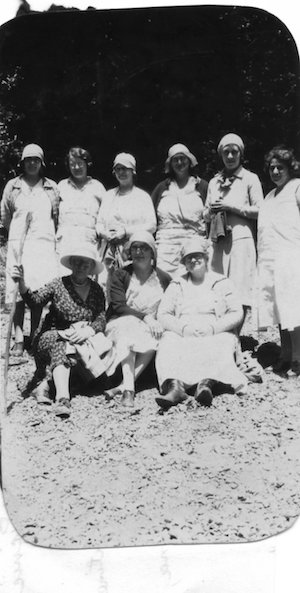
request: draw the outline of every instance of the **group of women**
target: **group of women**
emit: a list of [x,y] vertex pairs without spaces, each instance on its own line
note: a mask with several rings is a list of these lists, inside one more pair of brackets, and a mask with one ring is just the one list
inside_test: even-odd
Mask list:
[[[221,138],[217,150],[220,160],[220,171],[208,183],[196,174],[197,159],[184,144],[175,144],[169,149],[165,165],[166,179],[157,185],[151,196],[136,186],[136,160],[132,154],[119,153],[113,161],[113,174],[117,181],[117,186],[107,192],[101,182],[88,176],[91,158],[87,150],[77,147],[71,148],[65,158],[69,176],[57,185],[44,176],[45,163],[42,148],[33,144],[25,146],[21,160],[21,175],[6,184],[1,204],[1,220],[8,233],[6,298],[9,303],[12,288],[18,281],[20,294],[15,313],[15,339],[12,355],[22,356],[24,303],[31,309],[31,342],[40,378],[36,396],[41,403],[51,403],[50,386],[54,381],[57,415],[68,416],[70,412],[69,370],[76,365],[88,379],[104,373],[110,378],[121,364],[122,378],[120,385],[107,391],[107,396],[116,398],[123,406],[134,407],[136,380],[156,353],[155,361],[160,393],[156,400],[161,409],[166,410],[193,395],[198,403],[209,406],[215,394],[226,392],[245,393],[247,378],[237,365],[238,337],[248,308],[258,301],[259,328],[278,324],[281,338],[281,356],[274,370],[300,372],[300,270],[297,259],[300,254],[300,166],[291,150],[278,145],[267,154],[265,164],[275,188],[264,198],[259,176],[243,167],[244,143],[238,135],[230,133]],[[32,214],[22,253],[22,266],[18,265],[21,232],[28,212]],[[42,309],[48,303],[47,315],[39,325]],[[257,246],[255,229],[257,219]]]

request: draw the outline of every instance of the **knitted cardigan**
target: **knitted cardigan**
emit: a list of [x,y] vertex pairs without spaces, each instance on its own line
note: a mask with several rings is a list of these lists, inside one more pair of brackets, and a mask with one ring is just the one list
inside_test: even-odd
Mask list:
[[[172,180],[169,178],[167,178],[161,182],[157,185],[153,191],[151,196],[156,213],[157,212],[158,206],[160,201],[162,197],[163,192],[169,187]],[[197,177],[196,180],[197,182],[195,187],[200,196],[202,200],[203,204],[205,204],[207,193],[208,186],[208,182],[204,180]]]
[[[110,297],[111,301],[106,313],[107,321],[121,316],[130,315],[143,319],[147,315],[134,309],[126,304],[126,293],[132,276],[134,271],[132,263],[125,267],[115,271],[112,277],[110,289]],[[158,268],[155,269],[159,281],[164,291],[165,291],[171,280],[171,276]]]

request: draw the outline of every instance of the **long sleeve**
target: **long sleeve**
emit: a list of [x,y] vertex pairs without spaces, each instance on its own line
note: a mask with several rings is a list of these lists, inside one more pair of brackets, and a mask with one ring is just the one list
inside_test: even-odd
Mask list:
[[99,210],[96,227],[97,234],[106,240],[109,240],[110,233],[109,232],[111,228],[123,227],[127,237],[130,237],[136,230],[145,230],[153,234],[156,229],[156,217],[154,208],[149,194],[135,186],[129,194],[120,195],[117,188],[108,191]]
[[104,332],[106,326],[105,303],[105,297],[102,288],[98,285],[93,285],[93,289],[96,293],[97,310],[95,312],[95,318],[90,324],[95,333]]
[[299,184],[297,188],[296,189],[295,195],[296,199],[297,207],[298,205],[299,212],[300,214],[300,181],[299,179]]
[[159,202],[162,196],[163,191],[168,188],[170,181],[169,179],[162,180],[164,181],[158,183],[154,189],[151,195],[151,199],[153,204],[156,215],[157,215],[157,210]]
[[252,172],[242,168],[238,173],[228,180],[227,186],[222,179],[221,174],[217,174],[209,183],[206,203],[203,214],[204,220],[209,223],[215,214],[210,212],[210,207],[214,204],[217,199],[223,200],[225,210],[233,220],[228,222],[236,224],[237,220],[236,217],[252,219],[257,219],[259,209],[263,201],[263,190],[258,176]]
[[199,193],[203,203],[204,206],[206,203],[208,188],[208,183],[207,181],[203,179],[199,179],[196,186],[197,190]]
[[55,231],[57,231],[58,225],[59,216],[60,194],[57,184],[51,180],[47,180],[48,184],[51,183],[50,187],[49,189],[49,184],[47,188],[47,189],[49,193],[52,209],[52,216],[54,223]]
[[215,185],[211,182],[209,182],[207,190],[207,194],[204,208],[203,213],[203,218],[206,222],[210,222],[212,217],[211,213],[210,212],[210,207],[212,203],[213,199],[213,185]]
[[133,220],[132,224],[128,221],[125,225],[125,231],[127,236],[130,237],[136,230],[142,231],[146,231],[154,235],[157,225],[156,216],[153,204],[150,196],[145,192],[141,192],[139,199],[139,207],[141,215],[139,220]]
[[248,218],[256,219],[258,215],[259,209],[262,203],[263,199],[263,192],[261,184],[259,179],[256,174],[252,173],[249,181],[247,190],[248,192],[249,204],[245,203],[240,207],[234,205],[230,206],[230,211],[241,216]]
[[54,295],[60,279],[56,278],[46,284],[42,287],[34,291],[29,290],[21,295],[26,304],[30,307],[35,305],[39,305],[44,306],[51,300],[52,300]]
[[8,232],[13,215],[13,204],[11,198],[11,194],[12,184],[13,180],[10,180],[6,185],[4,189],[2,198],[1,203],[1,224]]
[[103,237],[104,229],[103,222],[99,222],[99,229],[98,226],[98,221],[101,220],[100,210],[105,202],[107,192],[104,186],[101,182],[97,180],[92,180],[94,181],[95,189],[95,197],[97,200],[99,204],[99,209],[97,214],[96,227],[96,234],[99,238]]
[[132,315],[137,317],[142,320],[146,315],[130,307],[126,303],[126,292],[128,280],[128,272],[124,270],[116,270],[112,277],[110,289],[110,304],[108,314],[109,317],[114,316],[118,317],[128,315]]
[[234,330],[241,322],[243,318],[243,310],[240,302],[235,293],[234,287],[229,279],[225,278],[215,285],[215,290],[221,300],[225,305],[225,312],[217,318],[215,325],[215,333],[228,332]]
[[172,331],[177,334],[182,335],[183,328],[185,324],[176,316],[176,305],[181,295],[181,288],[179,284],[175,282],[171,282],[164,294],[162,298],[159,306],[157,315],[157,319],[165,330]]
[[113,195],[112,195],[115,190],[109,190],[103,197],[98,213],[96,224],[96,232],[99,237],[106,240],[108,239],[108,227],[107,222],[109,219],[111,214],[113,199]]

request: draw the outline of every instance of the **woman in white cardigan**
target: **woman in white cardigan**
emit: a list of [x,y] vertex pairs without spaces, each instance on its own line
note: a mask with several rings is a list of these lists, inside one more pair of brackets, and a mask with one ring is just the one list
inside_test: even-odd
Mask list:
[[158,311],[157,318],[164,330],[163,336],[160,342],[156,358],[156,368],[161,394],[156,400],[159,406],[165,410],[185,400],[186,396],[185,390],[194,387],[197,402],[210,407],[214,394],[225,392],[244,392],[247,381],[235,364],[235,354],[237,343],[236,329],[241,321],[243,313],[242,308],[230,281],[224,276],[208,270],[208,247],[205,239],[197,237],[188,242],[184,248],[182,260],[187,272],[181,277],[175,278],[170,284],[163,296]]

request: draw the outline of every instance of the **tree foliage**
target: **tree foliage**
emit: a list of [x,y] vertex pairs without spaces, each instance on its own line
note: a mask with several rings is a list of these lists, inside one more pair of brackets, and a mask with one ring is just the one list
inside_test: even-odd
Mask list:
[[[239,133],[245,140],[250,167],[262,176],[264,154],[272,145],[283,142],[298,149],[299,135],[299,60],[294,41],[283,23],[265,11],[251,8],[212,6],[96,11],[61,10],[61,6],[53,5],[47,13],[24,15],[3,27],[0,39],[0,64],[4,79],[17,69],[18,74],[12,86],[3,93],[6,109],[2,116],[9,138],[24,143],[33,141],[41,144],[45,150],[48,164],[48,174],[57,180],[64,175],[64,154],[71,145],[83,145],[91,150],[95,165],[93,173],[108,185],[112,184],[111,163],[116,152],[126,150],[136,154],[138,161],[139,183],[150,190],[162,176],[167,149],[174,142],[183,141],[197,154],[201,173],[209,179],[218,166],[215,149],[221,135],[231,130]],[[9,151],[4,148],[3,152],[10,161]],[[9,113],[16,115],[9,120]]]
[[1,166],[0,173],[0,186],[2,188],[7,179],[16,175],[17,165],[20,157],[21,143],[18,137],[18,127],[22,119],[22,113],[17,113],[12,106],[10,102],[10,97],[12,93],[17,87],[20,82],[20,69],[18,66],[12,73],[1,76],[0,87],[0,162]]

